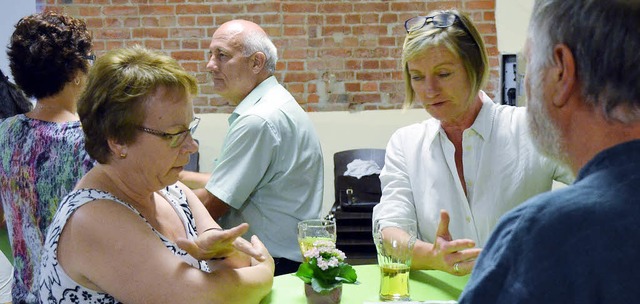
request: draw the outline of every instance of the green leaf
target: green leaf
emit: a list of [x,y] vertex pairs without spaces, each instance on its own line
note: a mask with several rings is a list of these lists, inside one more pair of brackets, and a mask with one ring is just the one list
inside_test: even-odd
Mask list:
[[346,283],[356,283],[357,281],[357,275],[353,267],[347,264],[344,264],[339,267],[340,271],[339,274],[336,275],[336,279]]
[[339,282],[336,282],[327,284],[327,282],[320,282],[322,281],[315,279],[317,278],[313,278],[311,282],[311,285],[314,290],[315,291],[319,293],[326,293],[335,288],[341,285]]
[[313,267],[306,263],[302,263],[299,267],[297,271],[294,275],[298,277],[306,283],[309,284],[311,281],[313,277],[314,272]]

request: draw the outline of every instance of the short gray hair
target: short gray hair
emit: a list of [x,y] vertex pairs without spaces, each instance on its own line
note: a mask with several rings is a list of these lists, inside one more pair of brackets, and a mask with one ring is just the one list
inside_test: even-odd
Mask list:
[[266,58],[265,68],[270,75],[274,74],[278,58],[277,49],[274,44],[268,36],[262,31],[253,30],[246,32],[243,40],[244,44],[243,55],[248,57],[252,55],[257,52],[261,52],[265,54]]
[[536,0],[532,14],[529,31],[532,59],[532,66],[539,68],[551,65],[553,58],[553,46],[564,43],[572,51],[576,65],[576,75],[585,101],[595,107],[600,107],[606,119],[627,123],[640,120],[640,47],[640,28],[637,23],[640,18],[640,2],[636,0]]

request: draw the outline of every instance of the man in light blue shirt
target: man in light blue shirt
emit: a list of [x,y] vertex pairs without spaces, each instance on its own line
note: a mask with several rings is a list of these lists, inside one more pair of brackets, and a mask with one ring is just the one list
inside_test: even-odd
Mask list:
[[255,234],[262,240],[276,262],[276,275],[295,272],[302,258],[297,241],[297,224],[300,220],[319,218],[322,205],[323,181],[323,161],[320,143],[310,119],[293,97],[273,76],[277,59],[276,48],[262,28],[255,23],[243,20],[233,20],[223,24],[214,32],[210,46],[210,57],[207,68],[212,75],[215,92],[237,106],[229,119],[229,130],[224,140],[221,153],[206,187],[208,194],[204,202],[212,216],[224,227],[231,227],[244,222],[250,223],[249,234]]

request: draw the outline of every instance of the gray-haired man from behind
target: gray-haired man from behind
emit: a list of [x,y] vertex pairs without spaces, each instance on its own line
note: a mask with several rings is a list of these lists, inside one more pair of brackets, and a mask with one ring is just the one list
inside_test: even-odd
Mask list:
[[480,256],[459,302],[463,303],[637,303],[640,298],[640,265],[636,260],[640,253],[637,241],[640,237],[640,74],[640,0],[536,0],[524,53],[528,62],[525,83],[528,99],[529,123],[540,150],[568,165],[577,176],[576,181],[568,187],[536,196],[503,217]]

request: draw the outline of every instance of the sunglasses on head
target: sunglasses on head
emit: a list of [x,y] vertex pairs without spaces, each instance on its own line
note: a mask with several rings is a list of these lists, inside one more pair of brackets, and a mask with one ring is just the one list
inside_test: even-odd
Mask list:
[[[430,23],[437,28],[444,28],[452,26],[459,17],[452,13],[442,13],[431,16],[419,16],[411,18],[405,21],[404,25],[407,33],[423,28],[426,25]],[[466,28],[462,22],[461,23],[464,30],[468,32]]]

